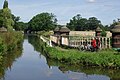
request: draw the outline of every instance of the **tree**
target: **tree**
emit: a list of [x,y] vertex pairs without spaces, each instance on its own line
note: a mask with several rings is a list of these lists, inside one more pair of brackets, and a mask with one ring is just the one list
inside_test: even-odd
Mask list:
[[8,1],[6,0],[4,2],[3,9],[6,8],[8,8]]
[[45,12],[47,13],[42,13],[35,16],[28,22],[28,30],[31,31],[42,31],[42,30],[46,31],[53,30],[57,22],[57,19],[56,19],[54,14],[50,13],[49,13]]
[[17,31],[21,31],[22,30],[23,32],[26,26],[26,23],[22,22],[19,22],[20,18],[19,16],[14,16],[16,15],[12,14],[12,18],[14,22],[13,28]]
[[113,20],[113,22],[110,26],[110,30],[111,29],[116,25],[119,23],[120,23],[120,19],[118,17],[118,20]]
[[3,25],[3,20],[4,22],[3,17],[2,9],[0,9],[0,27],[4,26]]
[[105,25],[104,28],[105,31],[110,31],[110,29],[109,25]]
[[3,26],[7,28],[8,30],[12,30],[13,29],[14,21],[13,22],[11,12],[9,8],[5,8],[1,11],[3,11],[2,14],[3,12],[3,17],[4,21],[3,22]]
[[81,18],[82,18],[80,14],[78,14],[72,18],[68,24],[67,22],[67,27],[71,30],[75,30],[79,28],[80,26],[80,22],[79,22]]
[[22,22],[18,22],[17,22],[15,27],[14,25],[14,29],[17,31],[24,31],[27,27],[27,23]]
[[88,19],[88,23],[87,24],[89,28],[89,30],[94,30],[99,26],[100,28],[101,24],[101,21],[99,20],[95,17],[91,17]]
[[80,18],[82,19],[78,20],[75,30],[78,31],[83,31],[88,30],[87,23],[87,19],[85,18]]
[[87,20],[86,18],[82,18],[80,14],[78,14],[72,18],[68,24],[67,22],[67,27],[72,30],[82,31],[89,30],[94,30],[99,26],[101,25],[101,21],[96,18],[97,17],[91,17]]
[[12,19],[11,11],[8,7],[8,2],[5,0],[4,2],[3,9],[0,10],[0,27],[5,27],[9,30],[12,30],[14,28],[12,26],[14,25],[14,21]]
[[68,24],[67,22],[67,27],[71,30],[81,31],[90,30],[95,30],[98,26],[101,27],[102,27],[101,21],[99,20],[95,17],[91,17],[87,20],[86,18],[82,18],[80,14],[78,14],[72,18]]

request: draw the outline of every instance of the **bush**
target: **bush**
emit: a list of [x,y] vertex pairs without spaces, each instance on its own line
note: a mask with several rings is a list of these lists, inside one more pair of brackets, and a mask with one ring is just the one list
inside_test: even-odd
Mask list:
[[102,37],[106,37],[107,33],[103,30],[101,33],[101,35]]
[[0,52],[3,53],[7,51],[10,51],[17,47],[18,44],[23,40],[23,36],[21,32],[6,32],[4,33],[0,33]]

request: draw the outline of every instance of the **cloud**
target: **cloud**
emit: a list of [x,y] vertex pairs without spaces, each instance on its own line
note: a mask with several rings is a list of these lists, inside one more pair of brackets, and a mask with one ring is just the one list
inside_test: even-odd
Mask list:
[[88,2],[93,3],[97,0],[88,0]]

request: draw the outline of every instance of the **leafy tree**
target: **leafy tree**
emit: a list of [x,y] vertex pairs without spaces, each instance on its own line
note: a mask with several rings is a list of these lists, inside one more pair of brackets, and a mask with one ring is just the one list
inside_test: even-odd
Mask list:
[[3,17],[2,9],[0,9],[0,27],[4,26],[3,25],[3,20],[4,22]]
[[5,27],[9,30],[12,30],[14,28],[12,27],[14,24],[14,20],[13,22],[11,13],[10,9],[8,7],[8,2],[5,0],[4,2],[3,9],[0,10],[0,27]]
[[72,18],[68,24],[67,22],[67,27],[71,30],[75,30],[79,28],[80,27],[80,23],[79,22],[81,18],[82,18],[80,14],[78,14]]
[[17,31],[24,31],[27,27],[27,23],[21,22],[17,22],[15,27],[13,28]]
[[13,28],[17,31],[22,31],[20,30],[24,31],[24,30],[27,26],[26,27],[26,23],[22,22],[19,22],[20,18],[19,16],[16,16],[12,14],[12,18],[14,22]]
[[57,22],[57,19],[54,17],[56,16],[51,13],[49,13],[45,12],[47,13],[42,13],[35,16],[28,22],[28,30],[31,31],[43,31],[41,30],[48,31],[54,29],[55,26]]
[[106,33],[107,34],[105,30],[102,30],[101,35],[102,37],[106,37]]
[[68,24],[67,22],[67,27],[72,30],[82,31],[89,30],[95,30],[98,26],[102,26],[101,23],[102,22],[95,17],[91,17],[87,20],[86,18],[82,18],[80,14],[78,14],[72,18]]
[[118,18],[117,20],[113,20],[113,22],[110,26],[110,30],[111,29],[116,25],[119,23],[120,23],[120,19]]
[[99,20],[95,17],[90,17],[88,20],[88,24],[87,22],[89,29],[90,30],[94,30],[99,26],[100,28],[101,24],[101,21]]
[[14,28],[12,27],[14,24],[14,20],[13,22],[11,12],[9,8],[4,8],[3,11],[3,17],[4,21],[3,22],[3,26],[7,28],[8,30],[12,30]]
[[105,31],[110,31],[110,29],[109,25],[105,25],[104,28]]
[[4,2],[3,9],[6,8],[8,8],[8,1],[6,0]]
[[67,27],[71,30],[81,31],[90,30],[95,30],[99,25],[99,27],[103,27],[103,25],[102,25],[100,20],[99,20],[95,17],[91,17],[87,20],[86,18],[82,18],[80,14],[78,14],[72,18],[68,24],[67,22]]
[[77,24],[75,30],[79,31],[83,31],[88,30],[87,23],[87,19],[86,18],[82,18],[77,22],[78,26]]

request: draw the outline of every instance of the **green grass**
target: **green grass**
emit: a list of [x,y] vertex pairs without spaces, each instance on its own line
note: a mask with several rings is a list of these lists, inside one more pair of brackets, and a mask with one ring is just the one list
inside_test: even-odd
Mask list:
[[52,59],[59,60],[61,62],[63,62],[71,64],[81,64],[89,66],[97,66],[109,68],[120,68],[120,55],[118,54],[116,55],[114,50],[112,50],[108,49],[97,52],[81,52],[77,50],[72,49],[71,51],[71,49],[63,50],[57,48],[51,47],[46,47],[47,55],[48,57]]

